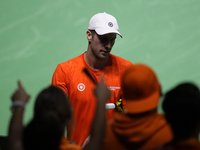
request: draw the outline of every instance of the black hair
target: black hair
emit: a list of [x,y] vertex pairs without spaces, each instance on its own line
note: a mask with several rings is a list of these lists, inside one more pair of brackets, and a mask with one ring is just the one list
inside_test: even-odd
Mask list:
[[94,30],[89,30],[92,34],[93,37],[94,35],[95,33],[96,35],[96,31]]
[[62,123],[66,125],[67,121],[69,121],[71,118],[72,114],[72,110],[70,102],[67,96],[62,89],[59,88],[55,86],[52,85],[47,88],[41,91],[37,97],[36,100],[34,108],[34,116],[37,116],[48,111],[55,111],[61,119]]
[[46,150],[44,149],[53,150],[58,150],[60,145],[61,139],[63,135],[63,126],[61,122],[60,123],[60,119],[56,113],[52,111],[47,111],[49,112],[44,113],[39,116],[35,116],[28,124],[24,129],[22,138],[23,142],[23,146],[24,150]]
[[165,113],[166,118],[167,120],[170,124],[172,128],[174,135],[174,139],[175,141],[182,140],[186,139],[192,136],[196,130],[200,122],[200,93],[198,88],[195,84],[187,82],[188,83],[184,83],[180,84],[166,93],[164,98],[163,100],[162,107]]

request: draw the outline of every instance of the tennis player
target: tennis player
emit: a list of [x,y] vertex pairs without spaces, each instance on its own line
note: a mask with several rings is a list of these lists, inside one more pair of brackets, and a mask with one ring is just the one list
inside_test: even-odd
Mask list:
[[[62,63],[58,64],[57,68],[56,68],[52,78],[52,84],[61,88],[66,92],[69,97],[72,106],[74,111],[75,123],[76,124],[75,128],[68,130],[68,140],[73,141],[78,145],[82,146],[83,143],[89,135],[91,127],[91,123],[93,119],[96,106],[95,96],[93,92],[95,85],[82,70],[86,67],[96,82],[100,82],[100,78],[103,74],[105,77],[105,82],[108,86],[112,92],[111,97],[107,103],[115,103],[119,100],[121,95],[120,80],[122,74],[127,67],[133,63],[110,53],[114,45],[117,35],[122,36],[119,31],[119,27],[116,18],[113,16],[104,12],[96,14],[90,19],[88,29],[86,32],[86,36],[88,41],[88,46],[87,50],[81,55]],[[116,110],[107,110],[107,119],[111,118]]]

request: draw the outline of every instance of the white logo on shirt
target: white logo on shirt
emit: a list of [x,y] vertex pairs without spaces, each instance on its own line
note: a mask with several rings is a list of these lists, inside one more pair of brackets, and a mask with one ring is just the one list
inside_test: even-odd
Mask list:
[[109,89],[112,90],[121,89],[121,87],[109,86]]
[[84,91],[85,89],[85,85],[83,83],[79,83],[77,86],[77,89],[80,91]]

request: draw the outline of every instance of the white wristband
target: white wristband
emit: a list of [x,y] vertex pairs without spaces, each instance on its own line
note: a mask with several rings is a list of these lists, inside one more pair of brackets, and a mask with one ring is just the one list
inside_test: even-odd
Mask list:
[[106,109],[106,110],[115,109],[116,107],[117,106],[113,103],[106,103],[106,107],[105,105]]
[[11,110],[13,110],[13,108],[18,106],[23,107],[25,106],[25,102],[24,104],[23,102],[18,100],[14,100],[11,107]]

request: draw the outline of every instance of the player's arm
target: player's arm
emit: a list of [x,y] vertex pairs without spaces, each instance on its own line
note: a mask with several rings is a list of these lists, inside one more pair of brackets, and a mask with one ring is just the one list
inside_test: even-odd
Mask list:
[[26,92],[22,85],[20,81],[18,81],[18,88],[14,93],[11,98],[13,103],[12,108],[13,113],[10,121],[8,135],[8,150],[22,150],[22,141],[23,123],[23,116],[25,104],[27,103],[30,97]]
[[96,87],[94,90],[94,92],[96,96],[97,103],[96,110],[92,125],[91,130],[90,136],[90,140],[88,144],[82,149],[87,150],[101,150],[103,144],[103,140],[105,135],[106,125],[106,114],[105,105],[107,101],[110,97],[111,96],[111,92],[108,88],[107,85],[104,84],[104,77],[102,77],[100,82]]

